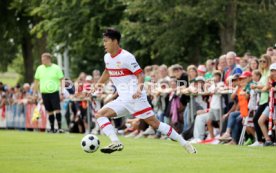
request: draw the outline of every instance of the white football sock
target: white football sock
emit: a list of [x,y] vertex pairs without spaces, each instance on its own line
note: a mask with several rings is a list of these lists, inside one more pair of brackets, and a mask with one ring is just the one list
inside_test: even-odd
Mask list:
[[165,123],[160,122],[160,124],[157,130],[161,132],[162,134],[166,135],[171,139],[177,141],[182,145],[184,145],[188,142],[187,141],[183,139],[183,137],[176,132],[172,127]]
[[118,142],[120,141],[111,123],[107,117],[101,117],[97,119],[97,121],[104,134],[109,137],[112,142]]

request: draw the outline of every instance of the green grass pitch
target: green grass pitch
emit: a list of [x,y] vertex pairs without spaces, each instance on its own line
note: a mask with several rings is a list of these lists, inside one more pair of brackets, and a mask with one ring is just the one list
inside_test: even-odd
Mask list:
[[[49,134],[38,132],[10,131],[4,130],[0,130],[0,173],[95,173],[181,173],[248,173],[270,173],[275,172],[276,154],[276,147],[256,148],[219,145],[196,145],[199,154],[193,155],[189,154],[175,142],[152,139],[131,139],[120,137],[125,146],[123,151],[114,153],[109,155],[103,154],[99,151],[91,154],[85,153],[80,146],[80,141],[83,135],[79,134]],[[107,137],[103,136],[99,136],[102,146],[109,144]]]

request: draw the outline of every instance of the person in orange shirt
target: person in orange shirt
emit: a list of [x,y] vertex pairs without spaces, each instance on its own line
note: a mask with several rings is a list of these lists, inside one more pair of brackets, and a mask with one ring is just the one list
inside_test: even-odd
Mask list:
[[230,144],[237,144],[238,140],[239,140],[240,132],[242,128],[242,118],[248,116],[248,105],[249,93],[246,89],[247,84],[252,79],[250,79],[252,75],[251,72],[243,72],[241,76],[239,78],[239,82],[238,86],[233,93],[231,97],[233,100],[237,100],[238,104],[237,111],[230,113],[230,114],[227,125],[227,129],[226,131],[220,138],[221,141],[230,141],[229,145]]

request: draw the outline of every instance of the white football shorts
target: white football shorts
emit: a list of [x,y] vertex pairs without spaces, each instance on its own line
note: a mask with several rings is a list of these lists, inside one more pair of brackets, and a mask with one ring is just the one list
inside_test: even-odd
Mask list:
[[115,111],[117,115],[115,118],[117,118],[129,115],[131,114],[133,116],[137,118],[144,119],[145,119],[151,116],[154,116],[154,113],[151,106],[148,102],[149,101],[142,100],[128,101],[124,101],[117,98],[117,99],[114,100],[110,102],[103,106],[103,108],[109,108]]

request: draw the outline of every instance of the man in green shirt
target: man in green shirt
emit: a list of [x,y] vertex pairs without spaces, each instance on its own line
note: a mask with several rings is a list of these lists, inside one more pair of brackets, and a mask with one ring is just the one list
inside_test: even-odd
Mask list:
[[38,92],[38,86],[39,84],[39,89],[41,93],[43,101],[43,103],[47,112],[49,121],[50,122],[51,130],[50,132],[55,132],[54,128],[54,124],[55,118],[55,116],[57,121],[58,127],[58,132],[63,132],[61,128],[61,114],[59,89],[61,88],[61,92],[62,90],[62,80],[64,76],[62,71],[60,67],[57,65],[51,62],[52,60],[52,55],[49,53],[44,53],[41,55],[41,59],[42,63],[36,70],[34,78],[35,78],[35,85],[34,90]]

